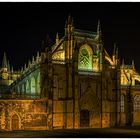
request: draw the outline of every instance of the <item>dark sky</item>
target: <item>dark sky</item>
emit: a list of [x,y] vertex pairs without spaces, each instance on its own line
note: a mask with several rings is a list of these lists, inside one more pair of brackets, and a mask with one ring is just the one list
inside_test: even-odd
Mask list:
[[140,3],[135,3],[131,2],[127,3],[113,2],[107,2],[105,3],[101,2],[97,3],[93,2],[87,3],[74,2],[66,3],[62,2],[56,3],[57,2],[49,3],[34,3],[36,2],[28,3],[22,3],[24,2],[16,3],[2,3],[1,1],[0,6],[0,60],[2,60],[4,50],[7,54],[11,64],[17,69],[30,59],[40,49],[42,40],[46,34],[49,34],[53,42],[58,31],[61,38],[64,34],[64,28],[65,22],[69,14],[74,18],[74,22],[75,28],[88,30],[92,31],[96,31],[97,23],[98,19],[100,19],[102,31],[104,46],[110,54],[113,50],[113,43],[115,42],[119,48],[119,54],[121,59],[124,58],[126,64],[131,64],[131,60],[134,59],[137,70],[140,72]]

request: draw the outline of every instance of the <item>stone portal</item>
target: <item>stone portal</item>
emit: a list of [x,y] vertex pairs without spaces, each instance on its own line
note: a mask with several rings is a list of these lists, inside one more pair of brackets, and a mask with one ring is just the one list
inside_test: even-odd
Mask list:
[[15,113],[12,117],[12,130],[18,130],[19,128],[19,118]]
[[89,127],[89,122],[90,124],[89,117],[89,111],[87,110],[81,110],[80,113],[80,127]]

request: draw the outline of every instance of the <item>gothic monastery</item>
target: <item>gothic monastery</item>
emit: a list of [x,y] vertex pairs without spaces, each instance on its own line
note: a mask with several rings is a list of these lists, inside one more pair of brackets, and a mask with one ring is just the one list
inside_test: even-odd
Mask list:
[[19,71],[13,71],[13,69],[10,65],[5,53],[3,58],[2,65],[0,69],[0,130],[41,130],[64,129],[91,128],[97,128],[114,127],[128,125],[130,126],[135,125],[140,125],[140,83],[139,85],[140,78],[140,74],[136,71],[133,60],[131,65],[125,65],[124,62],[120,63],[118,56],[118,50],[115,46],[112,56],[108,54],[103,45],[101,34],[100,23],[98,23],[96,32],[81,30],[74,28],[72,17],[69,17],[65,25],[65,33],[63,37],[59,39],[58,33],[56,36],[56,40],[54,44],[50,46],[50,41],[48,37],[43,41],[40,53],[38,52],[36,57],[33,56],[32,60]]

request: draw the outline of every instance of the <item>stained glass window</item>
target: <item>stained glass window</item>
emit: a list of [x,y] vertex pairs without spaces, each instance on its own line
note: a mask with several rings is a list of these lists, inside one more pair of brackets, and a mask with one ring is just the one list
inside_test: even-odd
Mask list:
[[26,93],[30,93],[29,81],[27,79],[26,84]]
[[80,48],[79,55],[79,69],[88,70],[92,70],[92,54],[93,56],[92,49],[86,44],[84,45]]
[[35,87],[36,83],[35,82],[35,78],[33,76],[31,79],[31,93],[35,94],[36,90]]
[[37,78],[37,94],[40,94],[40,73],[39,71]]

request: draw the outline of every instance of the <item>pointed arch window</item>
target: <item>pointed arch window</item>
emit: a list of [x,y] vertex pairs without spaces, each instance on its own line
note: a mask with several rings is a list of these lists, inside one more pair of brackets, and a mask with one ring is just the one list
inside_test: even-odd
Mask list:
[[26,93],[30,93],[30,89],[29,82],[27,79],[26,84]]
[[134,112],[140,112],[140,95],[136,95],[134,98]]
[[24,92],[24,84],[22,84],[22,95]]
[[33,76],[31,79],[31,93],[34,94],[36,93],[36,85],[35,78]]
[[37,78],[37,94],[40,94],[40,73],[39,71]]
[[120,108],[121,112],[124,112],[124,95],[121,95],[121,100],[120,104],[121,102],[120,106],[121,104]]
[[86,44],[82,46],[81,47],[79,51],[79,66],[78,64],[79,69],[84,70],[92,70],[93,69],[92,60],[93,52],[90,46]]

